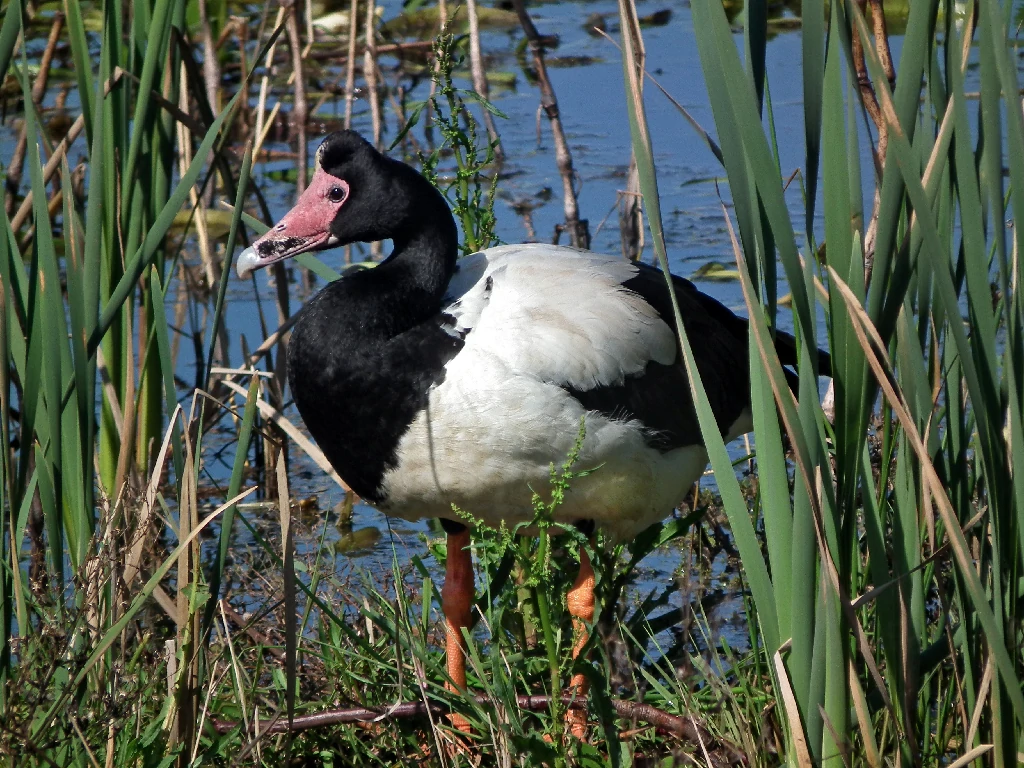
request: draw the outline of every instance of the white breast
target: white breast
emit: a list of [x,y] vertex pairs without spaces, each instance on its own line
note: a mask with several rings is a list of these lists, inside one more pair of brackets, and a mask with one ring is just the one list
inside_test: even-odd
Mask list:
[[674,332],[641,297],[621,287],[635,272],[634,266],[618,258],[551,246],[521,245],[494,248],[462,260],[450,288],[452,304],[445,310],[455,318],[456,331],[467,332],[465,347],[446,365],[444,381],[430,391],[428,408],[417,417],[399,443],[399,465],[385,475],[386,511],[404,518],[453,517],[452,504],[493,525],[531,520],[533,490],[548,500],[551,464],[560,467],[570,453],[584,418],[586,435],[575,470],[589,470],[587,476],[575,479],[556,517],[563,522],[592,519],[614,538],[627,538],[666,516],[681,500],[708,463],[705,450],[698,444],[663,453],[647,446],[640,422],[613,420],[585,409],[563,386],[580,389],[621,384],[626,376],[641,373],[651,360],[668,365],[676,358]]
[[595,412],[588,412],[562,388],[518,375],[481,352],[462,353],[449,366],[447,379],[430,393],[429,408],[418,416],[399,443],[399,465],[385,475],[386,512],[411,520],[427,517],[453,517],[452,504],[494,526],[531,520],[533,490],[548,500],[551,464],[560,467],[572,450],[584,416],[585,438],[575,470],[593,470],[574,481],[555,518],[568,523],[591,518],[613,538],[626,539],[666,516],[680,501],[708,463],[703,446],[689,446],[662,454],[646,445],[639,423],[610,420]]

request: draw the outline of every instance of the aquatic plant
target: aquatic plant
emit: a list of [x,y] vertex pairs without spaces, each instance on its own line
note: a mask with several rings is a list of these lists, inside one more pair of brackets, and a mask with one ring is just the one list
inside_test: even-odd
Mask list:
[[[806,156],[803,172],[805,251],[799,252],[796,225],[787,210],[765,61],[767,5],[756,1],[744,4],[742,58],[720,3],[702,0],[692,5],[702,66],[715,121],[717,147],[728,177],[731,208],[723,207],[750,316],[758,492],[752,518],[695,375],[692,381],[723,500],[753,599],[763,668],[785,728],[787,764],[914,764],[951,760],[1000,765],[1016,760],[1024,743],[1024,624],[1021,620],[1024,511],[1017,439],[1021,432],[1021,335],[1024,329],[1017,283],[1021,233],[1012,223],[1023,206],[1024,164],[1016,148],[1024,141],[1015,50],[1007,44],[1009,4],[980,0],[961,7],[945,2],[912,4],[898,70],[893,70],[881,2],[871,3],[871,28],[857,3],[803,3],[802,59]],[[635,55],[641,43],[632,3],[619,3],[633,140],[657,257],[666,266],[653,161]],[[770,342],[782,283],[792,292],[793,322],[804,343],[798,405],[792,397]],[[834,388],[821,406],[813,349],[824,336],[834,353]],[[862,115],[871,115],[874,167],[861,168]],[[964,72],[980,65],[980,108],[972,119]],[[862,211],[863,178],[875,192],[873,211]],[[820,189],[825,224],[816,226]],[[754,529],[763,519],[763,542]]]

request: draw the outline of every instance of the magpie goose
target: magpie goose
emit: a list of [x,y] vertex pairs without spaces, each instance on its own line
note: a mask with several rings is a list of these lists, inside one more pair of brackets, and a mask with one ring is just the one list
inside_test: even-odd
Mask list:
[[[549,466],[565,460],[585,423],[578,466],[597,470],[575,480],[555,516],[559,521],[601,527],[611,539],[627,539],[666,516],[683,498],[709,462],[690,395],[664,275],[652,267],[569,247],[529,244],[496,246],[459,260],[457,227],[444,196],[413,168],[378,152],[355,131],[330,134],[318,149],[312,180],[292,211],[237,258],[239,276],[301,253],[350,243],[392,239],[394,251],[379,265],[332,282],[305,304],[294,324],[289,345],[289,384],[303,421],[338,473],[358,495],[385,513],[408,519],[440,518],[449,539],[444,592],[449,676],[460,690],[466,683],[462,628],[469,626],[473,587],[468,530],[453,518],[453,504],[494,525],[532,519],[531,493],[549,483]],[[680,310],[720,432],[730,440],[751,429],[747,322],[682,278],[673,277]],[[577,654],[594,611],[593,572],[587,554],[581,551],[580,572],[567,601],[579,634]],[[797,362],[794,338],[778,332],[776,343],[783,365]],[[580,674],[571,682],[578,695],[585,695],[585,678]],[[580,736],[587,724],[577,719],[570,726]]]

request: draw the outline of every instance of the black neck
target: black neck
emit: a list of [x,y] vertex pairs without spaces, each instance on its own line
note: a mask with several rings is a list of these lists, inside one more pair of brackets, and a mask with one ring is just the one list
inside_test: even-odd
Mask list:
[[321,335],[333,336],[344,346],[370,349],[399,335],[437,314],[454,271],[458,248],[458,233],[453,216],[443,195],[408,165],[379,155],[377,173],[357,192],[331,228],[339,244],[391,239],[394,245],[392,253],[377,267],[356,272],[331,284],[306,307],[307,322],[321,325]]
[[405,228],[401,231],[391,233],[394,246],[392,253],[374,270],[379,276],[380,283],[390,287],[389,293],[407,299],[417,299],[416,304],[422,301],[429,305],[421,308],[433,312],[437,311],[455,268],[458,247],[457,234],[451,214],[446,206],[431,216],[418,217],[414,228]]
[[391,161],[392,178],[387,195],[391,210],[376,235],[381,239],[391,238],[395,247],[390,256],[371,272],[375,276],[362,286],[376,292],[381,311],[399,321],[392,331],[399,333],[437,313],[454,270],[458,251],[458,234],[454,219],[444,196],[421,175],[403,163]]
[[444,197],[419,175],[404,166],[410,173],[392,174],[385,194],[375,200],[381,213],[372,236],[358,239],[393,239],[394,251],[382,264],[335,281],[307,303],[293,329],[289,350],[290,386],[305,423],[337,471],[360,496],[378,504],[385,501],[381,484],[386,469],[396,466],[398,442],[419,411],[426,407],[428,391],[444,378],[444,366],[461,348],[463,343],[430,319],[441,311],[443,299],[455,267],[458,245],[456,225]]

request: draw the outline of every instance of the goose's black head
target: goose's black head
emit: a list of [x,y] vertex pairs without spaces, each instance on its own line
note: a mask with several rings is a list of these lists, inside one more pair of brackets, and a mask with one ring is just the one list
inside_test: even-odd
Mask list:
[[451,215],[443,197],[416,171],[404,163],[384,156],[356,132],[346,130],[329,134],[317,151],[313,177],[296,204],[278,223],[239,256],[236,266],[239,275],[244,277],[254,270],[308,251],[321,250],[350,243],[392,239],[398,244],[424,228],[440,213],[450,219]]

